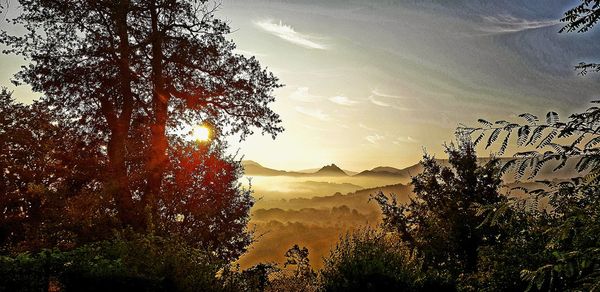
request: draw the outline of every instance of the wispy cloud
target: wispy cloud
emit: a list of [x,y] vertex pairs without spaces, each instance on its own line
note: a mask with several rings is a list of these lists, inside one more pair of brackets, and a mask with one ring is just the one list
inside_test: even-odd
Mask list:
[[349,98],[345,96],[334,96],[328,99],[330,100],[330,101],[337,104],[347,106],[351,106],[358,103],[358,102]]
[[401,137],[397,137],[393,142],[393,144],[414,143],[418,143],[420,141],[416,139],[409,136],[399,136]]
[[290,98],[298,101],[305,102],[313,102],[317,101],[320,97],[321,96],[314,95],[309,93],[309,88],[307,87],[298,87],[290,96]]
[[297,112],[320,120],[323,121],[327,121],[331,120],[330,116],[319,109],[311,109],[299,106],[295,108]]
[[391,105],[382,101],[375,99],[375,98],[372,94],[370,97],[369,95],[369,100],[374,104],[383,107],[390,107]]
[[371,92],[373,95],[383,97],[399,99],[404,99],[404,97],[398,95],[394,95],[382,92],[377,89],[373,89]]
[[380,141],[383,140],[385,137],[381,135],[375,133],[375,134],[370,135],[365,137],[365,139],[369,142],[373,144],[377,144],[379,140]]
[[361,124],[360,122],[358,126],[363,129],[371,131],[376,131],[376,129],[370,127],[362,123]]
[[278,37],[282,39],[300,46],[311,49],[319,49],[323,50],[328,48],[326,45],[316,42],[313,37],[296,31],[294,28],[289,25],[283,24],[281,20],[277,23],[272,20],[264,20],[260,21],[256,21],[253,23],[265,31]]
[[398,100],[403,100],[407,101],[409,100],[405,97],[381,92],[374,88],[371,92],[372,93],[368,98],[370,102],[378,106],[383,107],[390,107],[397,110],[404,111],[409,111],[413,110],[413,109],[398,105],[397,104]]
[[484,25],[481,29],[486,32],[495,33],[507,33],[518,32],[533,29],[535,29],[552,26],[556,25],[560,23],[558,20],[529,20],[517,18],[510,15],[499,15],[497,16],[482,16],[482,17],[486,23]]

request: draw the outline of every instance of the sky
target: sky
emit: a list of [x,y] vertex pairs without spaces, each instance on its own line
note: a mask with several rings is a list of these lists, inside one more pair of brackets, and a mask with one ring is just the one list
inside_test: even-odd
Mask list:
[[[345,169],[361,170],[383,165],[403,167],[417,163],[425,150],[442,158],[443,142],[450,142],[459,123],[475,125],[478,118],[495,119],[514,119],[516,115],[526,112],[542,115],[551,109],[564,116],[586,107],[600,89],[599,77],[594,75],[579,76],[572,66],[582,61],[594,61],[600,51],[600,40],[595,31],[584,34],[559,34],[561,15],[578,1],[426,0],[376,0],[370,1],[348,0],[309,0],[285,1],[223,0],[217,16],[227,20],[234,30],[230,36],[238,46],[237,53],[255,57],[279,78],[285,86],[275,91],[276,101],[271,107],[281,116],[286,130],[275,139],[257,134],[240,143],[232,136],[231,147],[250,159],[272,168],[292,170],[313,168],[332,163]],[[9,85],[10,77],[24,61],[14,56],[0,56],[0,84]],[[15,96],[26,103],[40,95],[33,93],[26,87],[15,88]]]

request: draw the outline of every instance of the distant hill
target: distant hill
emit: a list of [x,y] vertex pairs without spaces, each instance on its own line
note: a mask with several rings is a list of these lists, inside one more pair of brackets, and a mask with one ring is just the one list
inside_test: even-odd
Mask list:
[[[302,171],[288,171],[271,169],[263,166],[254,161],[248,160],[241,161],[246,175],[265,176],[292,176],[296,177],[323,176],[350,176],[360,178],[396,178],[402,182],[409,182],[412,176],[415,176],[423,171],[423,167],[420,162],[402,169],[386,166],[382,166],[356,173],[343,170],[334,164],[327,165],[319,169],[306,170]],[[564,168],[554,171],[555,167],[560,164],[560,161],[551,161],[545,164],[535,178],[529,179],[531,169],[527,169],[524,176],[520,179],[523,181],[532,180],[541,180],[564,179],[569,178],[577,174],[574,170],[579,157],[571,157],[568,161]],[[505,182],[515,181],[516,167],[504,174]],[[435,159],[442,166],[449,166],[449,159]],[[486,163],[491,158],[483,157],[478,159],[479,163]],[[502,164],[514,158],[510,157],[499,158]],[[516,163],[518,168],[519,162]],[[579,175],[586,175],[584,173]]]
[[408,172],[404,170],[399,169],[392,167],[377,167],[370,170],[366,170],[359,173],[353,176],[360,177],[402,177],[409,176]]
[[412,176],[416,175],[422,171],[422,165],[419,163],[416,164],[403,169],[393,168],[395,167],[384,166],[376,167],[370,170],[365,170],[353,176],[358,177],[362,177],[369,178],[367,177],[376,178],[398,178],[399,180],[408,182]]
[[[263,166],[257,162],[250,160],[243,160],[242,165],[244,168],[245,175],[252,176],[290,176],[299,177],[322,176],[348,176],[349,174],[345,171],[340,168],[335,164],[327,165],[319,169],[315,169],[312,171],[291,171],[279,170],[268,168]],[[355,174],[352,171],[351,174]]]
[[285,170],[277,170],[265,167],[258,163],[254,161],[250,160],[245,160],[241,162],[244,169],[245,175],[256,176],[305,176],[306,174],[304,173],[284,171]]
[[317,172],[313,173],[313,175],[318,176],[349,176],[345,172],[336,165],[334,164],[330,164],[332,165],[327,165],[318,170]]
[[[322,168],[313,168],[309,169],[298,170],[295,172],[303,173],[312,174],[320,170]],[[346,174],[350,176],[354,176],[354,175],[358,174],[358,172],[346,169],[341,168]]]

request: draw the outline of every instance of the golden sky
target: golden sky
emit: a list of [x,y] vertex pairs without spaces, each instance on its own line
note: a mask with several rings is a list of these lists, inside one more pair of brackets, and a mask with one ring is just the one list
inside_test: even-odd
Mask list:
[[[580,77],[572,68],[578,62],[592,60],[600,49],[600,40],[594,32],[583,35],[560,35],[558,19],[574,1],[483,1],[339,0],[323,1],[311,0],[285,1],[223,0],[217,16],[227,19],[234,30],[230,37],[238,44],[238,53],[255,56],[278,77],[285,86],[275,92],[277,100],[272,106],[281,116],[286,131],[273,140],[258,134],[239,144],[234,136],[231,140],[233,150],[239,149],[246,158],[277,169],[306,169],[334,163],[345,169],[361,170],[383,165],[401,167],[416,163],[425,150],[441,156],[442,144],[451,141],[454,130],[459,123],[474,124],[478,118],[494,119],[510,119],[523,111],[541,115],[552,109],[564,115],[586,106],[600,88],[597,76]],[[0,83],[6,86],[23,61],[14,56],[0,56]],[[26,102],[38,97],[25,86],[15,89],[15,96]]]

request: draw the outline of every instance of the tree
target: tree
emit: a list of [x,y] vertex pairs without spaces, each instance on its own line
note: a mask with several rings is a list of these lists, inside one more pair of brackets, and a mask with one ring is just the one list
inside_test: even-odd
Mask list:
[[[558,32],[572,32],[583,33],[589,31],[597,23],[600,18],[600,0],[581,0],[581,3],[567,11],[561,21],[568,23]],[[589,71],[596,72],[600,72],[600,64],[596,63],[586,63],[582,62],[575,67],[580,70],[581,74],[584,75]]]
[[[282,130],[279,118],[268,106],[273,101],[272,90],[279,86],[275,77],[262,68],[255,58],[247,58],[233,53],[235,45],[224,37],[230,30],[227,24],[213,17],[216,7],[210,8],[205,1],[163,0],[67,1],[24,0],[20,2],[24,13],[12,21],[29,29],[25,36],[12,36],[4,32],[0,41],[9,47],[5,52],[23,55],[33,62],[17,75],[17,80],[31,85],[34,90],[42,92],[58,113],[81,121],[85,133],[104,133],[108,142],[107,148],[108,164],[104,188],[114,196],[121,224],[141,230],[154,225],[152,221],[158,217],[158,203],[166,171],[169,167],[168,130],[203,120],[216,125],[220,134],[240,134],[242,138],[252,133],[254,127],[274,136]],[[130,144],[144,142],[143,163],[133,162]],[[141,178],[133,175],[142,172]],[[132,164],[141,168],[132,169]]]
[[104,237],[115,224],[110,213],[114,208],[109,200],[102,200],[102,191],[100,187],[103,166],[107,163],[101,146],[105,144],[102,137],[89,135],[82,136],[70,121],[61,120],[41,101],[28,106],[15,103],[10,92],[3,88],[0,94],[0,194],[0,247],[3,252],[14,250],[35,250],[48,246],[68,247],[78,242],[84,242]]
[[187,142],[180,138],[171,142],[170,155],[172,162],[166,172],[166,176],[161,195],[157,200],[159,209],[156,230],[167,237],[177,236],[193,247],[212,252],[221,260],[231,261],[238,258],[252,241],[252,237],[247,227],[250,218],[249,211],[254,203],[251,191],[242,188],[240,183],[243,173],[243,168],[240,161],[224,153],[226,144],[222,143],[201,143]]
[[[539,181],[545,187],[532,190],[520,188],[524,190],[530,195],[539,198],[548,198],[551,212],[543,222],[539,222],[537,227],[529,228],[547,236],[541,237],[543,247],[550,254],[536,267],[523,268],[522,275],[530,284],[529,289],[534,288],[555,291],[587,289],[593,290],[600,285],[599,237],[600,223],[600,149],[598,145],[600,141],[600,110],[595,105],[582,112],[573,114],[565,122],[561,122],[555,112],[549,112],[546,116],[546,123],[540,123],[537,116],[527,113],[519,115],[528,122],[523,125],[501,121],[492,123],[480,119],[484,127],[462,127],[458,129],[460,133],[477,136],[476,142],[488,137],[486,147],[492,146],[502,132],[506,133],[500,148],[505,148],[510,142],[511,132],[517,131],[517,146],[532,146],[536,149],[517,153],[514,158],[506,162],[501,169],[505,171],[516,168],[516,175],[519,179],[530,169],[529,179],[534,179],[542,167],[550,161],[555,160],[559,162],[554,171],[567,167],[573,167],[573,177],[567,180]],[[508,208],[497,208],[495,212],[503,212]],[[575,160],[576,164],[567,164],[571,160]]]
[[424,269],[448,270],[456,276],[464,272],[473,272],[477,270],[478,262],[477,250],[481,246],[494,243],[500,235],[495,228],[479,228],[484,218],[477,210],[477,206],[496,203],[505,199],[498,192],[501,182],[497,159],[492,158],[485,165],[479,166],[472,144],[463,141],[458,147],[451,145],[446,148],[449,158],[450,167],[441,166],[435,158],[425,155],[422,163],[425,169],[411,180],[415,196],[408,204],[398,204],[394,196],[389,197],[382,193],[374,197],[382,209],[384,227],[399,234],[400,239],[424,261]]
[[[105,192],[102,186],[102,172],[106,163],[104,136],[99,135],[94,139],[89,135],[79,135],[79,125],[71,126],[70,122],[54,114],[45,102],[37,102],[29,106],[16,103],[5,88],[0,95],[0,177],[0,247],[3,253],[30,251],[54,247],[69,249],[89,242],[111,238],[114,232],[120,230],[116,215],[117,206]],[[242,166],[234,156],[225,154],[226,144],[218,141],[198,143],[173,135],[169,155],[174,162],[167,170],[163,191],[157,201],[159,211],[153,226],[154,234],[170,238],[174,237],[191,247],[212,255],[219,261],[234,261],[244,252],[252,239],[251,234],[247,229],[249,211],[254,202],[250,191],[241,187]]]
[[267,291],[288,291],[292,292],[299,291],[319,291],[317,283],[317,275],[312,268],[308,257],[309,253],[308,249],[305,247],[300,248],[296,243],[293,247],[286,251],[285,256],[286,259],[283,265],[283,269],[277,270],[270,275],[269,284]]
[[[533,222],[534,230],[532,236],[543,234],[542,241],[544,248],[550,256],[546,257],[537,267],[522,269],[522,277],[529,282],[528,290],[534,289],[551,291],[582,290],[594,290],[600,288],[600,249],[598,236],[600,229],[600,202],[599,197],[600,167],[600,110],[597,106],[593,105],[582,112],[572,114],[565,122],[561,122],[556,112],[547,112],[545,124],[541,123],[538,117],[529,113],[518,115],[527,121],[523,124],[500,121],[493,123],[480,119],[481,127],[462,126],[457,129],[460,135],[476,136],[475,144],[488,135],[486,148],[491,146],[504,133],[500,149],[501,153],[508,147],[512,133],[517,132],[516,146],[532,146],[534,150],[518,152],[502,168],[506,170],[516,167],[516,174],[519,179],[530,168],[530,179],[534,178],[547,162],[554,160],[559,162],[554,171],[567,167],[568,160],[576,160],[574,176],[570,180],[562,181],[542,181],[544,188],[524,191],[538,198],[543,197],[549,198],[552,210],[547,219],[537,225]],[[561,21],[568,23],[559,32],[587,32],[597,23],[600,16],[600,1],[582,0],[580,4],[566,12]],[[600,72],[600,65],[580,63],[578,67],[584,75],[589,70]],[[491,213],[494,217],[511,208],[499,208]]]

